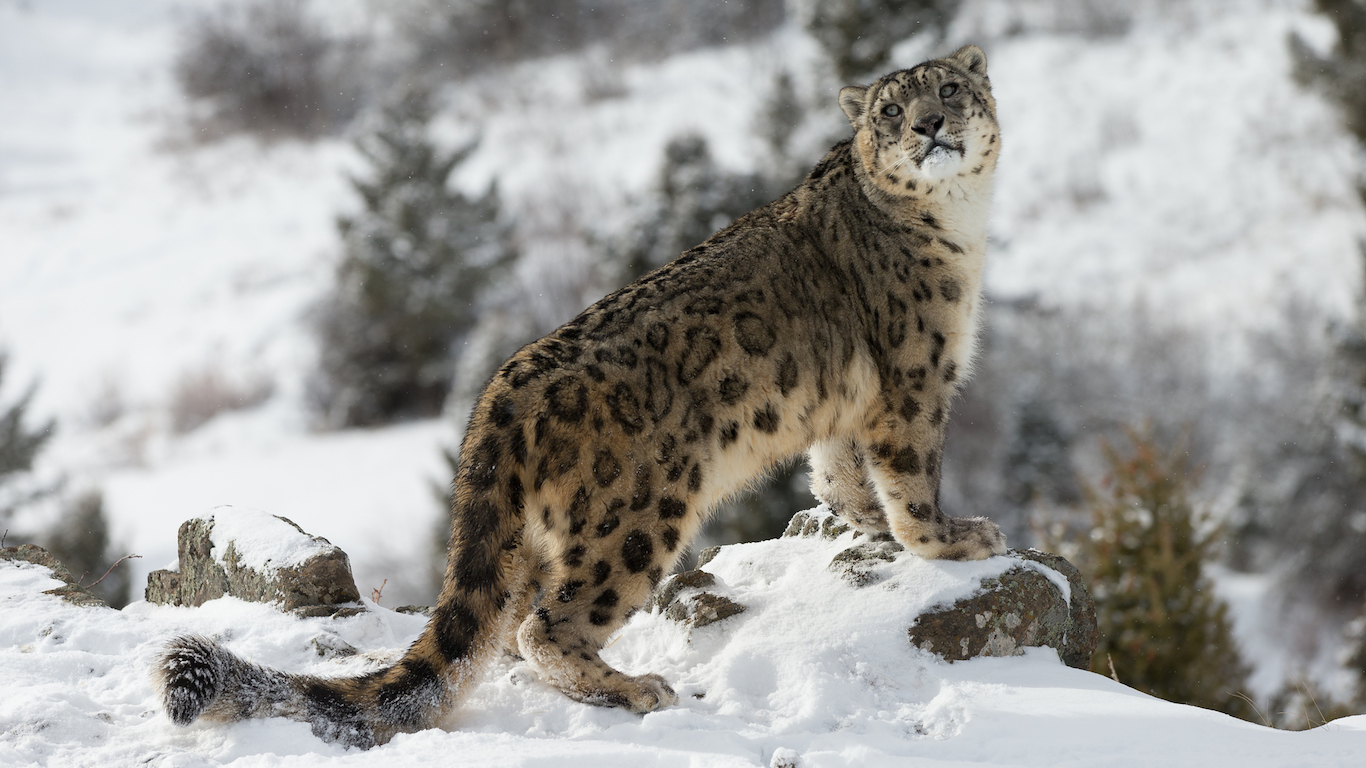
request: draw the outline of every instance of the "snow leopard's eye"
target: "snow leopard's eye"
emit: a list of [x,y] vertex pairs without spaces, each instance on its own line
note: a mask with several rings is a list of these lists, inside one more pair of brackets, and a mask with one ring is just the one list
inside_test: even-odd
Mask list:
[[901,108],[895,104],[889,104],[883,108],[882,112],[885,116],[894,118],[901,114]]
[[950,83],[942,86],[939,90],[939,95],[943,98],[949,98],[957,92],[958,86],[955,84]]

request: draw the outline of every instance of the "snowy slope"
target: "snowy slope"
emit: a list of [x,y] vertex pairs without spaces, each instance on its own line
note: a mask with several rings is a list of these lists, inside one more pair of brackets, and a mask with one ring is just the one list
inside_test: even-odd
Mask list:
[[1299,300],[1327,316],[1344,316],[1361,289],[1356,241],[1364,224],[1356,187],[1357,152],[1320,96],[1291,80],[1287,36],[1293,28],[1321,34],[1323,22],[1285,11],[1250,13],[1233,10],[1201,26],[1181,29],[1174,23],[1141,26],[1123,40],[1099,43],[1072,38],[1040,36],[994,47],[991,65],[1005,142],[999,172],[987,289],[1002,297],[1036,295],[1049,304],[1112,310],[1144,305],[1167,324],[1206,329],[1222,340],[1248,329],[1276,330],[1290,301]]
[[[224,597],[194,610],[135,604],[122,611],[74,608],[39,592],[57,584],[38,566],[1,563],[0,567],[0,751],[0,765],[306,766],[313,765],[400,766],[419,764],[501,766],[560,765],[770,766],[783,758],[803,768],[902,764],[1008,766],[1356,766],[1366,745],[1366,716],[1350,718],[1305,733],[1276,731],[1199,709],[1152,699],[1100,676],[1062,666],[1052,649],[1033,649],[1024,656],[946,664],[911,647],[904,631],[918,611],[971,592],[982,578],[999,574],[1013,562],[1002,557],[973,563],[926,561],[908,555],[877,568],[875,583],[855,590],[824,566],[852,541],[849,533],[837,540],[787,539],[728,547],[709,565],[723,593],[749,608],[745,613],[691,632],[656,613],[637,614],[603,654],[626,672],[656,671],[674,683],[682,703],[642,717],[572,702],[540,682],[529,668],[509,658],[494,665],[445,730],[406,735],[364,753],[317,741],[306,724],[275,720],[176,729],[160,712],[146,672],[160,644],[177,631],[217,635],[235,651],[261,663],[312,674],[354,674],[372,669],[417,636],[423,619],[379,609],[346,620],[294,619],[262,606]],[[363,652],[338,661],[320,659],[312,641],[335,647],[338,638]]]

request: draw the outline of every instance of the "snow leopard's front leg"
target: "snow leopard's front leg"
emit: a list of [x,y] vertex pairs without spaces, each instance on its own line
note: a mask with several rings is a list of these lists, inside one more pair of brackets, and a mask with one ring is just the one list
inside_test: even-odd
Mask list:
[[896,540],[915,554],[928,559],[975,560],[1005,553],[1005,539],[997,525],[984,517],[956,518],[945,515],[939,505],[942,455],[950,392],[938,393],[908,390],[888,396],[881,411],[873,416],[865,437],[867,471],[887,516],[887,523]]

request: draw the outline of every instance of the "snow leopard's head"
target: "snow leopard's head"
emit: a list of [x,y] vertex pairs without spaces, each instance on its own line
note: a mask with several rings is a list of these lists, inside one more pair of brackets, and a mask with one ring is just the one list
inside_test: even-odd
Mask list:
[[1000,145],[995,102],[991,93],[985,54],[980,48],[969,44],[949,56],[886,75],[870,86],[847,86],[840,91],[839,103],[855,130],[855,147],[869,178],[883,191],[902,197],[917,197],[940,181],[959,177],[959,182],[988,181],[994,169]]

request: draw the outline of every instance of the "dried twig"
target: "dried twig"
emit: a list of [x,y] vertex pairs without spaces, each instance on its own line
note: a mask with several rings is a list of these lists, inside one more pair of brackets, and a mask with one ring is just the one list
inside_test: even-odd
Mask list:
[[1250,705],[1266,727],[1274,727],[1267,717],[1251,697],[1244,693],[1239,691],[1231,691],[1233,695],[1245,701]]
[[[131,554],[120,558],[114,563],[99,580],[85,587],[87,589],[92,588],[100,583],[119,565],[124,561],[130,559],[140,559],[141,555]],[[86,574],[82,574],[82,581],[85,575]]]
[[[1319,725],[1324,725],[1328,722],[1317,702],[1312,692],[1306,682],[1302,679],[1300,682],[1300,686],[1305,693],[1311,703],[1313,703],[1319,715]],[[1309,720],[1306,708],[1306,720]],[[1312,725],[1309,727],[1317,727]]]

